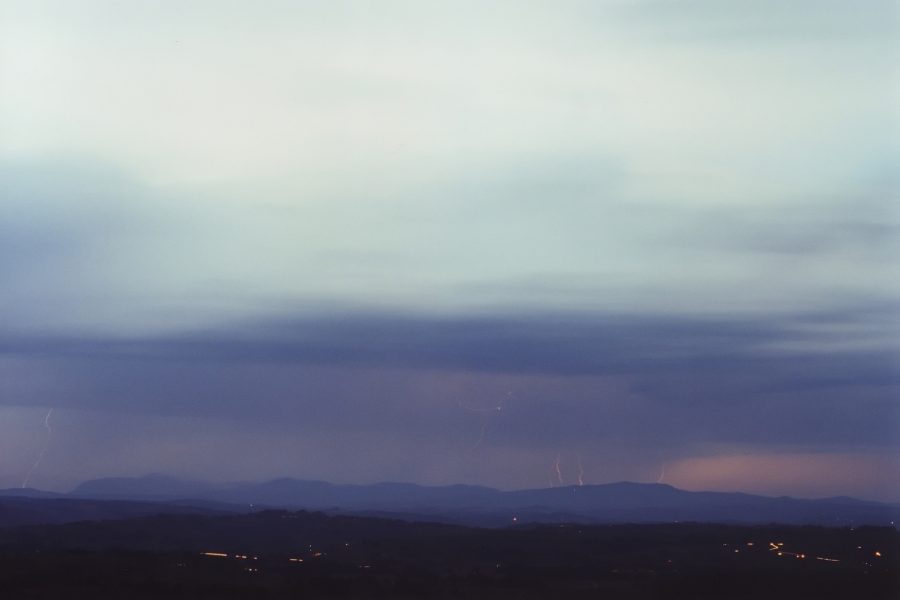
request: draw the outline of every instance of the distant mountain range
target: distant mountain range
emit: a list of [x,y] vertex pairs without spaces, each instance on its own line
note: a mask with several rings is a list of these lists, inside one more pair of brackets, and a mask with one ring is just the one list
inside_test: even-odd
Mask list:
[[134,478],[106,478],[84,482],[67,495],[33,490],[0,490],[0,525],[113,518],[175,512],[247,512],[269,508],[303,509],[319,511],[482,526],[496,526],[532,522],[633,523],[700,522],[747,524],[771,523],[840,526],[867,525],[888,525],[900,520],[900,506],[842,497],[812,500],[733,493],[684,491],[665,484],[619,483],[511,491],[466,485],[431,487],[405,483],[383,483],[368,485],[341,485],[318,481],[278,479],[261,483],[238,483],[224,484],[185,480],[157,474]]

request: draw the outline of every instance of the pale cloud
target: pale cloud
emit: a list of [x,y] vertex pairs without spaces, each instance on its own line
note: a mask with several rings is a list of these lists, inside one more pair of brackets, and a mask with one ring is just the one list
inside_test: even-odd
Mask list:
[[[718,39],[684,42],[656,38],[647,31],[680,27],[691,14],[641,20],[622,19],[620,2],[603,3],[588,20],[582,3],[515,5],[495,2],[475,15],[464,5],[427,8],[392,2],[373,10],[365,3],[345,3],[340,10],[314,4],[226,5],[192,2],[186,12],[174,4],[136,10],[114,3],[46,4],[44,11],[13,3],[4,35],[3,153],[7,156],[75,153],[114,163],[143,179],[175,185],[243,185],[245,200],[275,177],[283,203],[337,191],[407,190],[507,165],[562,156],[615,157],[632,176],[627,195],[653,202],[783,202],[854,185],[892,141],[887,130],[894,106],[888,80],[892,69],[890,37],[811,37],[802,44],[780,38],[749,46]],[[756,22],[778,24],[785,10],[769,16],[754,10]]]

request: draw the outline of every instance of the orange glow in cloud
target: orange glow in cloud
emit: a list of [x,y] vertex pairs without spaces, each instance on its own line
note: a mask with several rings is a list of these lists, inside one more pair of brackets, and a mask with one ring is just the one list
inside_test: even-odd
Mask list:
[[844,495],[848,489],[869,490],[868,497],[892,500],[900,496],[900,462],[897,458],[874,455],[826,453],[785,453],[781,454],[734,454],[688,458],[667,465],[666,482],[683,489],[698,490],[741,491],[771,495],[821,496]]

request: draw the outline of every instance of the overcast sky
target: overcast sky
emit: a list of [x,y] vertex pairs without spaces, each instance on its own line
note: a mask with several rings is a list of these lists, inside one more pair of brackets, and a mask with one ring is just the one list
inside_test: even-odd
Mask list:
[[616,481],[660,481],[681,487],[809,496],[846,495],[900,501],[900,212],[898,208],[898,9],[893,1],[784,0],[427,1],[0,1],[0,486],[65,490],[85,478],[160,472],[221,481],[286,476],[346,482],[478,483],[508,488]]

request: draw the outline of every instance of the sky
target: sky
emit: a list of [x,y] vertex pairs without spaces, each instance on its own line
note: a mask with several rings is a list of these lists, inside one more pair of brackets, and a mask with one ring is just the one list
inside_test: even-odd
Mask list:
[[86,478],[157,473],[222,482],[287,477],[345,482],[475,483],[506,489],[620,481],[663,482],[683,488],[816,497],[843,495],[900,502],[900,211],[898,207],[898,8],[889,0],[816,0],[296,1],[0,1],[0,486],[67,490]]

